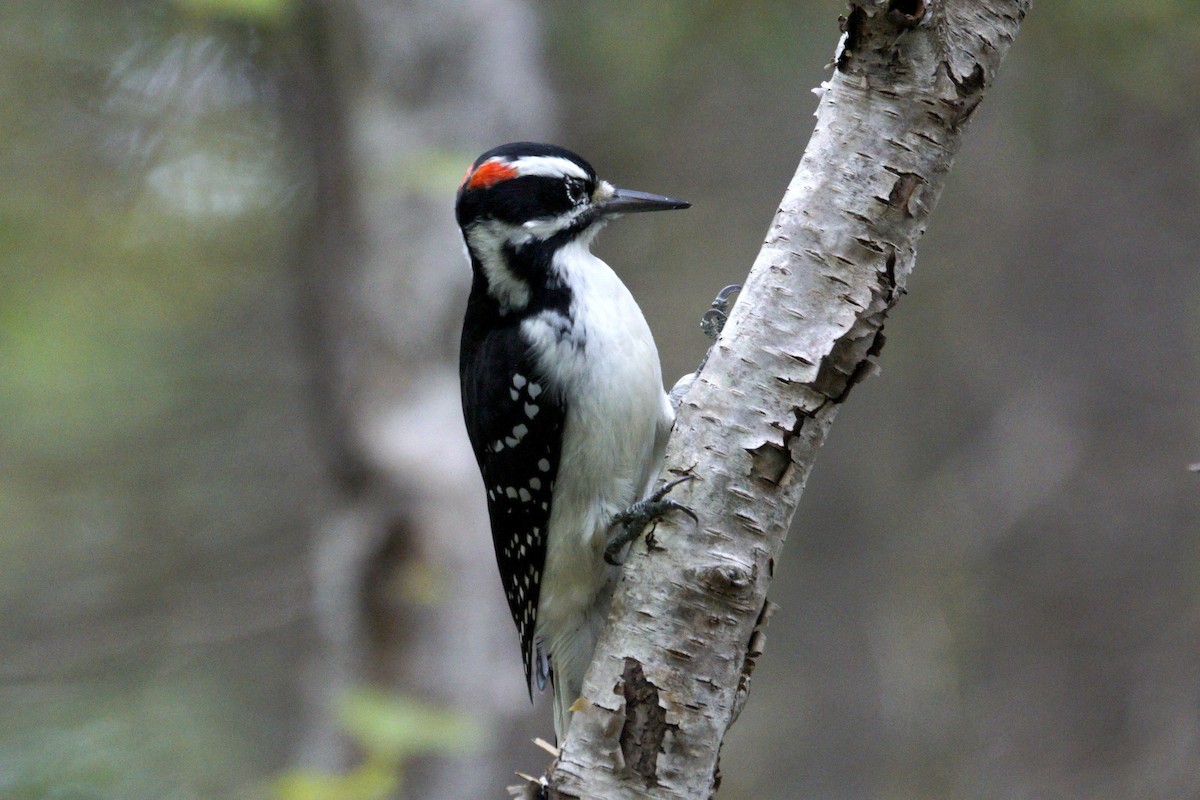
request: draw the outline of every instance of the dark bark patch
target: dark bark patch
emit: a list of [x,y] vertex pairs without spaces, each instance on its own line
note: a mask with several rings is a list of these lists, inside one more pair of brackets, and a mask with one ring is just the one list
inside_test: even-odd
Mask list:
[[956,92],[960,98],[967,98],[981,93],[984,88],[985,80],[985,73],[982,65],[976,62],[970,74],[959,78],[950,69],[950,77],[956,88]]
[[846,34],[845,41],[835,64],[837,71],[845,72],[849,68],[850,62],[861,43],[867,20],[866,12],[861,6],[855,5],[848,17],[840,18],[842,32]]
[[914,215],[909,205],[916,191],[923,181],[919,175],[909,172],[901,172],[888,196],[888,204],[892,207],[902,211],[907,217],[913,217]]
[[646,678],[642,665],[635,659],[626,656],[621,680],[614,688],[614,692],[623,696],[625,701],[625,719],[621,732],[619,742],[626,769],[640,777],[647,787],[657,786],[657,760],[664,747],[664,742],[667,732],[677,730],[678,726],[666,722],[666,710],[661,706],[658,688]]
[[795,420],[790,428],[783,423],[772,423],[773,427],[782,431],[782,443],[767,441],[753,449],[747,448],[751,456],[751,475],[776,486],[786,485],[794,469],[794,463],[791,445],[792,440],[800,434],[807,417],[800,408],[793,408]]
[[881,330],[881,321],[872,317],[872,321],[866,322],[861,319],[849,333],[837,341],[829,355],[824,358],[812,388],[828,397],[831,402],[844,403],[854,385],[878,371],[876,360],[885,340]]
[[926,15],[926,3],[922,0],[889,0],[887,14],[889,20],[899,28],[911,28],[919,24]]
[[865,249],[880,254],[884,252],[883,247],[879,244],[870,239],[863,237],[855,237],[855,241]]
[[890,298],[894,292],[897,284],[895,270],[897,260],[897,256],[895,248],[891,248],[888,253],[885,265],[885,271],[880,275],[881,284],[886,296]]
[[847,394],[852,386],[879,372],[878,357],[881,353],[886,340],[882,326],[876,332],[868,349],[866,358],[858,363],[846,389]]
[[957,99],[945,101],[951,112],[948,122],[953,130],[958,130],[968,121],[982,101],[986,82],[986,74],[982,65],[977,62],[970,73],[961,77],[956,74],[949,64],[943,64],[944,68],[955,88]]
[[774,485],[779,485],[792,465],[790,453],[786,447],[772,442],[766,442],[758,447],[748,451],[752,460],[751,467],[752,475]]
[[718,595],[739,603],[751,596],[758,577],[758,570],[756,565],[748,569],[734,564],[719,564],[700,567],[691,573],[691,578],[709,594]]

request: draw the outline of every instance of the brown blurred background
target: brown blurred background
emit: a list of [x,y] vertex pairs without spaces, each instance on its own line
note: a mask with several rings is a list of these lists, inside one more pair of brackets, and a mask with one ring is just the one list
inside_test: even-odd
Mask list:
[[[468,276],[451,210],[456,182],[478,151],[513,138],[549,140],[577,149],[617,184],[691,199],[688,213],[615,225],[597,245],[645,307],[670,379],[692,368],[705,347],[696,323],[716,289],[744,276],[812,128],[813,94],[836,45],[839,2],[526,3],[519,0],[174,0],[8,0],[0,19],[0,797],[77,799],[270,798],[500,797],[514,770],[541,771],[547,759],[528,740],[551,733],[548,705],[525,698],[515,633],[502,606],[477,481],[458,415],[454,359]],[[888,323],[882,375],[856,388],[815,468],[771,594],[779,605],[749,703],[724,748],[722,798],[1192,798],[1200,792],[1200,477],[1187,469],[1200,459],[1200,5],[1188,0],[1038,2],[973,125],[920,251],[909,294]]]

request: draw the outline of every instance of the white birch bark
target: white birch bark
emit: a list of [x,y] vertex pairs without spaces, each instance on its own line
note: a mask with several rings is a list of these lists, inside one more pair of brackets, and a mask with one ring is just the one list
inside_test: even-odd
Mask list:
[[990,84],[1032,0],[854,0],[844,24],[833,77],[824,84],[814,133],[723,334],[683,403],[668,450],[663,479],[690,472],[696,479],[680,486],[673,495],[698,513],[699,526],[681,514],[658,525],[652,546],[637,544],[628,561],[581,700],[545,793],[554,798],[708,798],[717,790],[720,744],[746,698],[751,670],[765,640],[755,626],[770,607],[765,599],[774,565],[818,449],[850,388],[872,370],[887,313],[904,292],[916,249],[960,143],[962,131]]

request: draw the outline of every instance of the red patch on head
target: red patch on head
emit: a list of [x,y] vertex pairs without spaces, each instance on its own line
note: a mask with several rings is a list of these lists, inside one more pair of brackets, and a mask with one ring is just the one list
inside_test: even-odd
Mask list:
[[518,173],[516,169],[501,161],[489,160],[473,171],[468,170],[468,174],[464,179],[465,188],[473,190],[488,188],[501,181],[516,177]]

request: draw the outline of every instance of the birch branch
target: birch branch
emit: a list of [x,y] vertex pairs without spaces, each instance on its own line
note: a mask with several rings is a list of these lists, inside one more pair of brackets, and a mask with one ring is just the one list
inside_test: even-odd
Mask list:
[[873,370],[887,313],[904,292],[916,249],[960,143],[962,130],[980,103],[1032,0],[852,0],[831,77],[823,86],[814,133],[721,338],[680,409],[662,478],[693,474],[672,496],[697,511],[699,526],[681,515],[659,524],[649,544],[638,544],[630,555],[569,732],[544,791],[552,798],[709,798],[719,783],[717,764],[722,740],[747,697],[754,660],[761,651],[771,575],[815,456],[851,387]]

